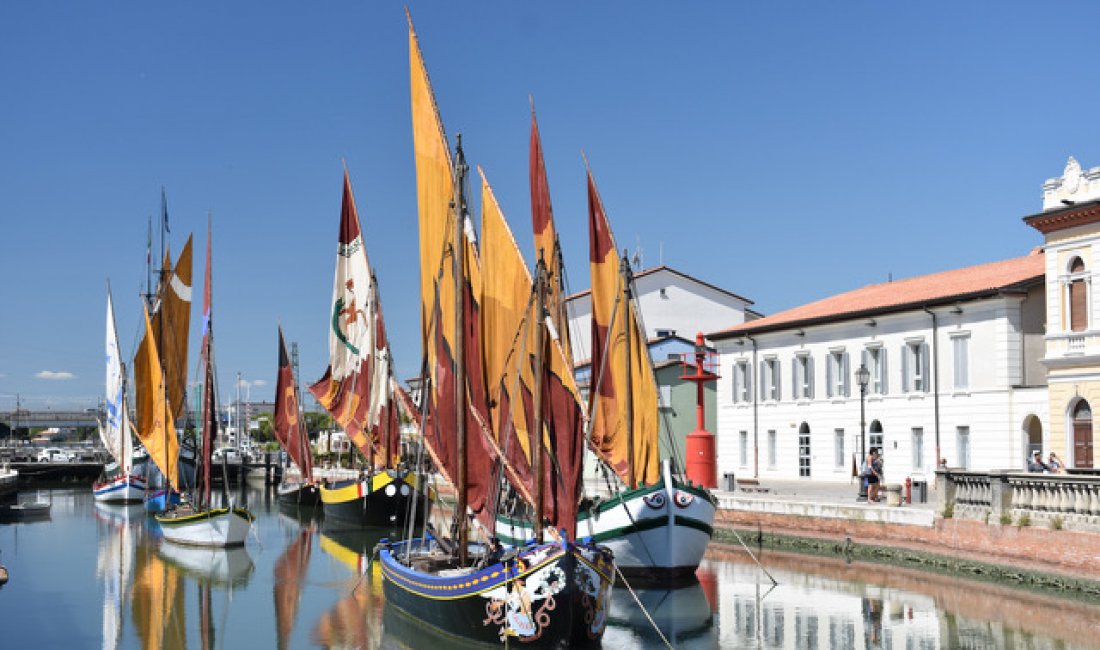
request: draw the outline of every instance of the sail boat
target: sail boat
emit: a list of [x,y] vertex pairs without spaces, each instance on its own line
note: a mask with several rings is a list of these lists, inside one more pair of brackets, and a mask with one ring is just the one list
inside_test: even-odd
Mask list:
[[583,509],[579,519],[579,529],[611,548],[624,575],[672,581],[693,576],[712,536],[717,502],[708,490],[674,476],[669,460],[659,460],[657,388],[638,309],[632,298],[632,273],[625,253],[620,257],[591,169],[587,169],[592,292],[591,412],[589,443],[599,460],[613,471],[622,483],[609,498]]
[[204,295],[205,324],[200,365],[204,378],[202,393],[202,436],[199,453],[201,471],[196,477],[196,485],[189,502],[155,516],[166,540],[182,544],[202,546],[227,547],[243,545],[251,528],[254,517],[247,508],[233,506],[216,508],[211,507],[211,476],[212,454],[217,434],[218,420],[216,399],[214,345],[212,314],[212,292],[210,226],[208,222],[208,232]]
[[407,515],[420,522],[425,518],[429,501],[428,486],[414,473],[400,465],[400,430],[399,403],[405,397],[394,376],[381,307],[378,284],[369,264],[348,173],[345,169],[329,343],[330,360],[324,376],[310,387],[311,393],[345,431],[356,447],[371,464],[369,476],[321,484],[320,493],[326,519],[367,526],[404,525]]
[[[173,424],[185,416],[187,358],[191,307],[192,265],[192,238],[189,236],[173,268],[165,241],[168,225],[168,212],[166,195],[162,188],[160,226],[162,259],[155,290],[153,286],[152,252],[153,242],[151,221],[147,247],[148,283],[145,303],[151,325],[145,336],[150,346],[140,345],[134,357],[135,399],[140,426],[147,428],[154,408],[155,391],[147,381],[151,376],[148,352],[154,349],[157,353],[167,409],[166,414]],[[145,496],[145,509],[150,512],[160,512],[170,505],[179,503],[179,492],[170,488],[151,489],[157,477],[146,472],[148,490]],[[184,460],[185,477],[189,483],[189,474],[193,469],[193,458],[177,454],[177,461]],[[159,447],[173,446],[179,451],[178,441],[161,440],[155,443]],[[178,468],[172,468],[172,476],[178,475]]]
[[274,412],[274,430],[276,438],[299,471],[298,480],[292,480],[284,473],[282,482],[276,487],[280,505],[287,506],[314,507],[320,503],[320,495],[317,485],[313,482],[312,454],[298,396],[297,385],[287,352],[282,330],[279,326],[279,363],[275,393],[276,401]]
[[[615,567],[607,549],[573,540],[579,454],[578,438],[570,439],[568,425],[557,429],[558,419],[579,422],[580,401],[561,400],[568,390],[553,391],[571,371],[560,364],[561,350],[550,343],[544,318],[545,275],[543,264],[525,291],[535,300],[512,300],[496,306],[496,298],[514,297],[524,275],[512,272],[525,266],[501,250],[501,265],[488,267],[482,277],[466,203],[467,167],[459,138],[453,166],[410,19],[409,34],[414,133],[420,217],[422,338],[431,379],[424,384],[424,442],[436,465],[456,490],[455,522],[458,534],[454,542],[431,534],[385,544],[380,552],[386,610],[470,641],[508,645],[512,639],[530,647],[575,647],[598,644],[604,629]],[[528,542],[505,554],[495,537],[469,540],[468,510],[482,530],[492,528],[501,484],[515,485],[533,509],[537,531],[548,517],[552,542]],[[500,355],[496,345],[519,313],[536,315],[517,329],[534,335],[532,346],[515,354]],[[485,372],[503,373],[501,385],[512,385],[493,418]],[[483,218],[503,218],[494,200],[488,209],[483,199]],[[486,293],[482,278],[501,282]],[[494,351],[482,355],[481,340]],[[483,197],[493,196],[483,179]],[[495,237],[484,246],[497,246],[501,239]]]
[[103,476],[93,484],[94,499],[98,502],[141,502],[146,490],[145,478],[133,473],[132,442],[130,431],[131,427],[126,402],[125,371],[121,360],[111,294],[108,287],[105,348],[106,352],[106,426],[100,424],[99,433],[104,445],[115,461],[105,467]]

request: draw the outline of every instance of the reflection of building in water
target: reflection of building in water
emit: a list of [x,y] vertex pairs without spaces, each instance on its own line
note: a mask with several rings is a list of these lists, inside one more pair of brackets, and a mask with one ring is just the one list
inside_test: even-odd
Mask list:
[[765,551],[763,563],[780,584],[771,590],[771,583],[747,557],[723,553],[723,562],[705,562],[703,566],[717,574],[721,647],[800,648],[852,648],[858,650],[882,648],[944,649],[1013,648],[1041,650],[1066,647],[1100,648],[1095,631],[1083,629],[1079,622],[1096,618],[1095,606],[984,583],[884,565],[848,564],[842,560]]

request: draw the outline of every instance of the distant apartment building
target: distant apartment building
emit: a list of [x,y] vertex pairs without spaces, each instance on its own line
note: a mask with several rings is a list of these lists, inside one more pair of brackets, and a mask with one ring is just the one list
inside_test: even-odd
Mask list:
[[[885,456],[885,475],[888,482],[930,478],[940,458],[950,466],[977,469],[1022,469],[1029,449],[1045,447],[1048,403],[1043,358],[1044,317],[1047,306],[1045,267],[1048,257],[1038,250],[1022,257],[864,287],[752,321],[712,331],[709,335],[719,354],[721,377],[717,385],[718,471],[723,474],[791,479],[848,480],[863,451],[879,447]],[[865,366],[868,378],[863,399],[855,371]]]

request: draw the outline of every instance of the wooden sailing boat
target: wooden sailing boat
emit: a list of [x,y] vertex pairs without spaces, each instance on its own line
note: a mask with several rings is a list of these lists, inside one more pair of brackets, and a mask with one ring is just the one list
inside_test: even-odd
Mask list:
[[322,484],[320,491],[325,518],[365,526],[403,525],[408,517],[420,522],[425,518],[429,502],[427,484],[419,480],[417,474],[401,466],[399,401],[404,396],[394,376],[382,313],[378,284],[369,264],[348,174],[345,168],[329,342],[329,365],[323,377],[309,388],[311,393],[345,431],[358,450],[370,461],[369,473],[358,478]]
[[609,498],[583,509],[579,518],[579,529],[612,549],[623,574],[652,579],[674,580],[693,576],[712,536],[717,502],[708,490],[674,476],[669,460],[660,460],[657,387],[637,306],[632,299],[632,273],[625,253],[619,258],[612,232],[591,171],[587,170],[592,290],[591,425],[589,444],[602,463],[611,469],[622,483]]
[[[466,166],[460,138],[453,167],[410,20],[410,49],[414,132],[420,216],[423,342],[431,375],[425,386],[424,442],[436,465],[456,490],[455,522],[458,534],[454,542],[431,535],[386,544],[380,552],[387,610],[448,634],[484,643],[507,644],[512,640],[531,647],[576,647],[600,643],[615,570],[610,553],[592,544],[574,542],[569,513],[575,514],[577,481],[569,475],[580,455],[563,451],[580,440],[568,440],[566,430],[547,425],[555,415],[576,421],[580,402],[555,401],[547,368],[553,368],[543,314],[545,274],[542,270],[523,290],[534,297],[534,318],[524,330],[535,333],[533,365],[528,354],[482,354],[481,341],[493,347],[505,333],[492,327],[525,310],[513,301],[498,311],[482,284],[483,277],[523,285],[522,277],[495,267],[481,275],[466,204]],[[548,513],[555,541],[526,543],[505,554],[494,536],[469,540],[468,512],[484,530],[492,528],[501,481],[517,486],[534,510],[537,530]],[[485,375],[511,366],[509,402],[499,402],[499,417],[492,418]],[[559,473],[552,472],[548,458],[560,462]],[[509,288],[498,286],[494,297],[504,297]],[[483,196],[491,196],[487,183],[483,183]]]
[[276,401],[274,412],[274,430],[276,438],[292,462],[298,469],[298,475],[295,479],[284,472],[282,481],[276,489],[280,506],[313,507],[320,503],[320,492],[313,478],[312,453],[304,420],[302,416],[295,378],[280,325],[279,330],[279,363],[275,395]]
[[217,413],[211,291],[211,266],[210,229],[208,224],[208,237],[204,297],[205,323],[200,366],[204,376],[202,395],[202,438],[199,451],[200,472],[196,477],[196,484],[189,501],[155,516],[166,540],[182,544],[202,546],[227,547],[243,545],[251,528],[254,517],[246,507],[211,507],[211,473],[212,455],[217,435],[218,420]]
[[125,372],[121,359],[111,295],[108,288],[105,347],[106,355],[106,394],[105,399],[106,425],[100,424],[99,433],[104,445],[115,461],[105,467],[103,474],[93,485],[94,501],[124,503],[142,501],[146,490],[145,478],[133,472],[131,428],[126,399]]

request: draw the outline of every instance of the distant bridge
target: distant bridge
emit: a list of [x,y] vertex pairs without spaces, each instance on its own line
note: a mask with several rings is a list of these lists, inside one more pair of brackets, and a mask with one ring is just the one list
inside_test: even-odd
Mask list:
[[97,426],[97,417],[100,412],[96,409],[89,409],[77,411],[34,411],[22,409],[17,411],[0,411],[0,423],[20,429],[30,427],[57,427],[62,428],[93,427]]

